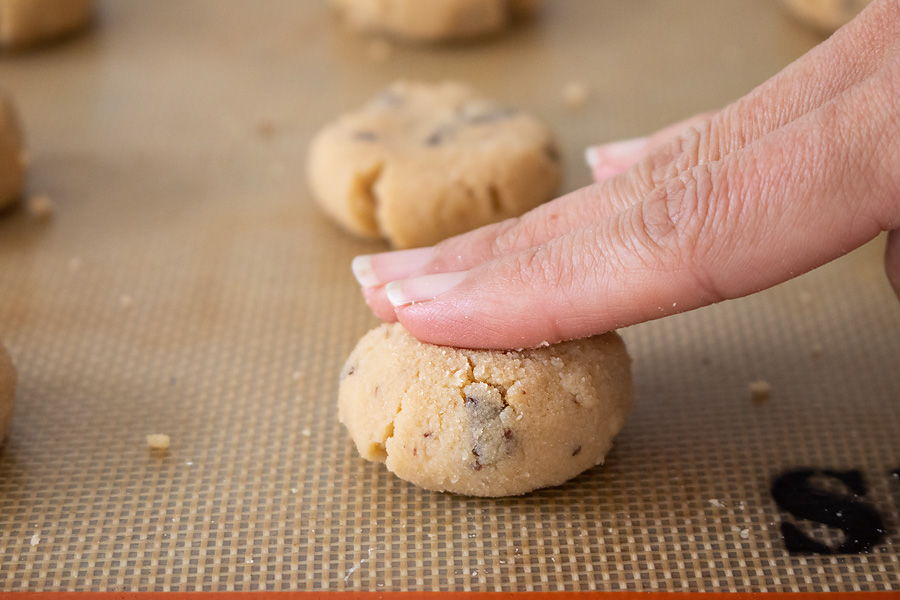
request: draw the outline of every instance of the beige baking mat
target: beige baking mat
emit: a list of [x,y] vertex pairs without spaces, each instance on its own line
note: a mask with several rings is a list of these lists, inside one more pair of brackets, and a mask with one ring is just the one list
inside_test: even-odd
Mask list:
[[[58,207],[53,221],[40,223],[18,208],[0,216],[0,332],[22,375],[11,437],[0,453],[0,589],[212,590],[249,589],[695,590],[900,590],[900,482],[889,473],[900,466],[900,310],[881,272],[881,240],[815,273],[758,296],[625,330],[638,381],[635,411],[606,464],[561,487],[511,499],[473,499],[418,490],[357,457],[335,415],[337,373],[352,345],[374,323],[348,270],[352,256],[382,248],[343,236],[311,204],[303,175],[306,142],[317,127],[398,77],[459,78],[544,117],[561,136],[569,190],[588,181],[580,151],[590,143],[637,135],[740,95],[816,43],[818,39],[783,16],[775,3],[752,0],[549,1],[539,22],[479,45],[395,50],[385,62],[373,62],[368,43],[343,32],[318,2],[151,2],[118,0],[101,5],[98,26],[88,34],[37,52],[0,58],[0,83],[18,99],[31,149],[30,191],[49,194]],[[882,516],[888,535],[871,553],[805,557],[788,553],[778,528],[783,518],[769,491],[774,477],[795,466],[860,470],[869,492],[862,498]],[[593,90],[589,103],[577,112],[564,108],[560,89],[575,79]],[[164,457],[150,455],[143,438],[154,431],[171,435],[171,451]],[[772,384],[769,402],[751,403],[746,385],[757,378]],[[804,532],[834,542],[840,532],[805,521]]]

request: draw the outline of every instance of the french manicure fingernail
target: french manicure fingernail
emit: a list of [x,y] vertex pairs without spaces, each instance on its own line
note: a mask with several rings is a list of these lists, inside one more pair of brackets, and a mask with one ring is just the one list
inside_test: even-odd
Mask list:
[[365,287],[372,287],[379,283],[378,279],[374,272],[372,265],[372,260],[371,255],[361,255],[355,257],[351,263],[351,268],[354,275],[360,286]]
[[434,253],[433,247],[426,247],[371,255],[363,255],[355,257],[351,264],[352,271],[360,285],[364,287],[371,287],[395,280],[406,278],[429,263]]
[[390,303],[395,307],[405,306],[410,304],[432,300],[452,289],[466,278],[468,271],[458,271],[460,272],[439,273],[390,282],[385,287],[386,295]]
[[592,170],[596,170],[598,166],[605,164],[630,166],[639,160],[647,148],[648,138],[640,137],[615,142],[603,145],[589,147],[585,153],[585,158],[588,165]]

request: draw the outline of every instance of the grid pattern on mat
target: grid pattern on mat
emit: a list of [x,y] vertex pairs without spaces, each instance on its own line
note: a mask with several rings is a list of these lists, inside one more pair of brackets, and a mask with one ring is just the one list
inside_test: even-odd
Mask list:
[[[0,334],[20,370],[18,403],[10,437],[0,454],[0,589],[86,590],[413,589],[504,590],[900,590],[900,482],[889,473],[900,466],[900,311],[881,272],[879,241],[825,268],[754,297],[634,327],[623,332],[635,359],[636,409],[605,464],[563,486],[518,498],[486,500],[424,492],[359,459],[335,417],[336,376],[347,352],[373,323],[346,268],[352,256],[381,248],[353,240],[329,225],[308,199],[302,170],[306,140],[320,124],[398,76],[460,78],[546,117],[563,141],[567,189],[587,182],[579,153],[587,143],[633,135],[736,97],[818,41],[764,2],[552,2],[536,23],[475,47],[428,49],[396,47],[388,61],[371,63],[365,40],[345,34],[316,3],[120,2],[101,4],[97,27],[86,35],[32,54],[2,57],[0,79],[20,104],[32,154],[31,190],[50,194],[58,210],[50,223],[35,221],[19,208],[0,215]],[[866,498],[888,523],[888,538],[870,554],[804,557],[787,554],[777,528],[782,518],[768,491],[773,477],[794,466],[861,470],[869,489]],[[558,92],[568,80],[584,80],[593,94],[576,113],[566,108]],[[149,454],[143,437],[155,431],[171,435],[172,449],[164,456]],[[750,402],[747,383],[766,379],[774,390],[766,403]],[[822,539],[835,533],[804,525]],[[597,48],[587,69],[584,47]]]

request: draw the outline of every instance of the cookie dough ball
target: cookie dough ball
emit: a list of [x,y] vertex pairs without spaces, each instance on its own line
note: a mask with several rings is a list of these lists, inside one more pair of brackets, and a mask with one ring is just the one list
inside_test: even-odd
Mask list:
[[820,31],[829,34],[853,19],[858,13],[862,11],[871,0],[783,0],[784,4],[789,11],[803,23]]
[[0,92],[0,210],[13,203],[21,195],[25,178],[25,156],[23,148],[22,137],[15,108],[10,98]]
[[331,0],[332,4],[346,23],[357,31],[380,33],[413,41],[429,42],[469,38],[495,33],[508,27],[514,20],[525,17],[534,12],[538,0]]
[[16,377],[16,373],[11,359],[2,344],[0,344],[0,445],[3,442],[7,434],[11,420],[14,397]]
[[631,404],[630,360],[620,337],[614,333],[525,351],[477,351],[436,346],[417,341],[400,324],[384,324],[366,334],[351,354],[340,376],[339,415],[363,459],[383,462],[396,476],[425,488],[475,496],[502,496],[522,494],[543,487],[558,485],[601,462],[624,423]]
[[428,246],[451,236],[509,217],[517,216],[552,198],[558,187],[561,174],[555,142],[549,130],[534,117],[485,98],[463,84],[448,82],[433,84],[397,82],[357,111],[346,115],[316,134],[309,151],[308,174],[312,191],[324,210],[349,232],[368,238],[385,238],[397,248]]
[[7,47],[20,47],[47,41],[67,34],[82,27],[89,21],[93,4],[93,0],[0,0],[0,45]]

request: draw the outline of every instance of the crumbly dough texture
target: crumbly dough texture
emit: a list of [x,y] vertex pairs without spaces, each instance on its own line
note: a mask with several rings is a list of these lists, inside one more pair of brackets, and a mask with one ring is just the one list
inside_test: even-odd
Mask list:
[[93,0],[0,0],[0,46],[11,47],[20,47],[47,41],[67,34],[82,27],[89,21],[93,7]]
[[368,238],[384,238],[397,248],[425,246],[481,226],[521,214],[552,198],[559,185],[561,173],[555,141],[549,130],[534,117],[482,97],[467,86],[452,82],[433,84],[396,82],[360,109],[341,118],[318,133],[310,146],[308,172],[312,191],[324,210],[349,232]]
[[12,100],[0,91],[0,210],[11,204],[19,198],[23,189],[25,177],[25,165],[23,145],[21,131],[16,111]]
[[831,33],[851,20],[869,4],[872,0],[782,0],[787,8],[803,23],[825,33]]
[[11,419],[14,400],[16,377],[16,373],[11,359],[4,347],[0,343],[0,444],[4,441],[9,429]]
[[363,459],[382,462],[400,478],[432,490],[491,497],[523,494],[536,489],[557,485],[602,462],[614,438],[624,424],[631,402],[630,360],[620,336],[613,333],[531,350],[513,351],[477,351],[436,346],[417,341],[400,324],[384,324],[364,335],[348,359],[340,376],[339,415]]
[[470,38],[500,32],[516,20],[530,15],[536,8],[538,0],[330,0],[332,4],[346,23],[355,30],[383,34],[412,41],[429,42]]

